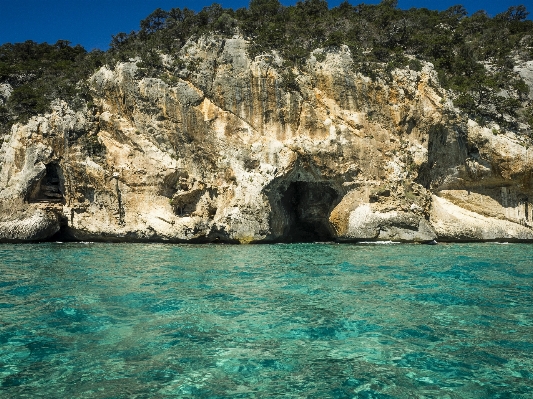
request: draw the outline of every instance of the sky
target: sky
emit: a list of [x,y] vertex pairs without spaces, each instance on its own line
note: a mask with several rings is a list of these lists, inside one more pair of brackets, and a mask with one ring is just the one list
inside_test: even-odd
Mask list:
[[[139,29],[139,22],[157,8],[166,10],[176,7],[182,8],[186,7],[198,11],[214,2],[218,2],[225,8],[239,8],[248,6],[248,0],[90,0],[0,0],[0,44],[8,42],[22,42],[28,40],[53,44],[58,40],[69,40],[73,45],[80,44],[88,50],[99,49],[106,50],[111,40],[111,35],[121,32],[128,32]],[[533,0],[467,0],[463,1],[443,0],[426,1],[418,0],[398,0],[398,8],[425,7],[431,9],[444,10],[453,5],[462,4],[470,14],[479,10],[484,10],[492,16],[504,11],[510,6],[524,4],[531,13],[529,19],[533,16]],[[368,4],[377,4],[380,0],[348,0],[353,5],[364,2]],[[328,0],[329,7],[335,7],[343,0]],[[281,0],[282,5],[295,5],[296,1]]]

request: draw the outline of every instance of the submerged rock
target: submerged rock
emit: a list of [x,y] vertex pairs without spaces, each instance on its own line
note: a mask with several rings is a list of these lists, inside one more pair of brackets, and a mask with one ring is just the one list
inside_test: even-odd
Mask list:
[[[528,141],[514,134],[479,126],[452,107],[449,93],[440,87],[432,65],[426,62],[420,71],[394,69],[388,80],[368,78],[357,71],[347,47],[323,53],[322,62],[313,56],[299,69],[292,70],[296,80],[287,86],[287,76],[276,56],[248,58],[245,39],[237,37],[227,40],[204,37],[186,44],[178,56],[196,67],[156,78],[142,77],[135,62],[117,64],[113,70],[104,66],[89,79],[96,107],[75,113],[66,103],[55,102],[52,112],[13,126],[0,151],[0,201],[25,200],[19,214],[4,215],[0,227],[0,240],[40,240],[53,236],[60,228],[64,238],[85,240],[196,242],[261,242],[390,240],[412,242],[507,239],[533,241],[532,164]],[[57,212],[45,212],[35,204],[53,203]]]

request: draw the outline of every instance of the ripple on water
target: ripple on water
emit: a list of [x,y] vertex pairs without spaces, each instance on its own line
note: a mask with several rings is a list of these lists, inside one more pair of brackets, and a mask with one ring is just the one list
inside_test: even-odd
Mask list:
[[255,246],[64,243],[29,245],[2,245],[0,255],[0,396],[12,398],[35,397],[58,398],[251,398],[263,397],[326,398],[462,398],[533,397],[533,313],[531,297],[533,282],[533,253],[529,245],[461,244],[431,246],[411,245],[342,245],[292,244]]

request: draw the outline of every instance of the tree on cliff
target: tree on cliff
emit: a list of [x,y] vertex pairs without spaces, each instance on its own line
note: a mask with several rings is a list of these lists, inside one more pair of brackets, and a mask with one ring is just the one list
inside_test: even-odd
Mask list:
[[[277,0],[251,0],[248,8],[226,9],[216,3],[197,12],[187,9],[174,8],[167,11],[158,8],[140,22],[139,30],[113,35],[108,52],[87,52],[80,46],[72,46],[66,41],[59,41],[53,45],[28,42],[0,46],[0,83],[8,83],[15,89],[8,102],[0,107],[0,130],[5,132],[12,123],[47,110],[52,98],[61,98],[76,104],[90,97],[85,85],[76,84],[104,63],[112,67],[118,62],[140,57],[143,74],[147,76],[165,76],[160,54],[176,55],[186,42],[206,34],[227,37],[240,34],[249,39],[249,52],[252,57],[275,50],[283,57],[286,67],[304,68],[311,51],[320,48],[326,51],[338,51],[344,44],[350,48],[356,69],[373,78],[389,79],[393,68],[421,69],[421,60],[432,62],[438,73],[441,84],[455,92],[455,104],[480,121],[496,120],[511,127],[514,120],[529,123],[529,110],[533,107],[527,96],[528,87],[514,71],[517,62],[533,60],[533,21],[527,19],[528,11],[524,5],[514,6],[492,18],[481,10],[470,15],[462,5],[456,5],[442,12],[425,8],[399,9],[396,0],[382,0],[378,5],[341,3],[338,7],[330,8],[325,0],[299,0],[294,6],[284,6]],[[180,68],[188,66],[177,58]]]
[[61,40],[52,45],[30,41],[13,44],[8,43],[0,46],[0,83],[7,83],[14,89],[7,102],[0,110],[0,132],[6,132],[12,123],[26,120],[30,116],[48,111],[50,102],[57,98],[66,100],[75,105],[77,101],[82,100],[84,95],[78,84],[80,80],[85,78],[101,64],[99,60],[103,53],[98,50],[88,54],[82,46],[73,46],[67,41]]

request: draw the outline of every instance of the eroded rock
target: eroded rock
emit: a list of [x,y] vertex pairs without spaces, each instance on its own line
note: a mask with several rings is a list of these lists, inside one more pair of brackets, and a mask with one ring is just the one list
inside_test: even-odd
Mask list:
[[4,105],[9,99],[13,91],[13,89],[11,85],[6,83],[1,83],[0,86],[0,105]]
[[[369,78],[358,72],[347,47],[310,57],[306,66],[292,70],[296,80],[287,86],[287,76],[276,53],[251,60],[246,53],[247,41],[238,37],[228,40],[206,37],[187,43],[178,55],[191,69],[174,71],[172,79],[140,77],[136,62],[120,63],[113,70],[103,66],[90,80],[96,108],[75,113],[64,103],[56,102],[51,113],[30,119],[26,125],[15,125],[0,149],[0,201],[26,200],[20,212],[3,218],[2,237],[38,240],[52,236],[60,228],[64,237],[82,240],[197,242],[224,241],[229,242],[330,241],[391,240],[417,242],[436,240],[532,240],[532,164],[528,141],[523,136],[476,124],[453,108],[449,94],[439,86],[432,64],[424,63],[421,71],[393,70],[388,81]],[[58,213],[45,213],[34,204],[54,203]]]

